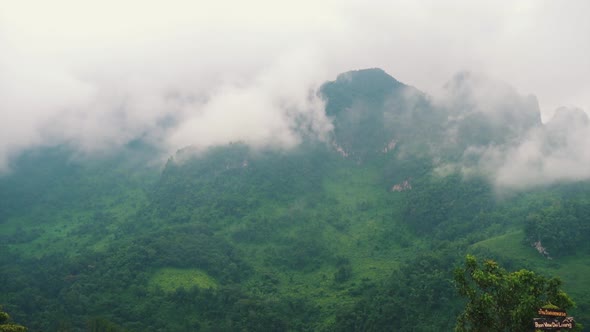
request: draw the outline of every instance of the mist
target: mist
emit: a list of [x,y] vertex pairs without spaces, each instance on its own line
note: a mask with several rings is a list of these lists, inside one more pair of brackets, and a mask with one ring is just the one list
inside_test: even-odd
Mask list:
[[[524,95],[507,83],[482,75],[471,73],[460,73],[444,86],[443,92],[433,99],[436,105],[448,113],[448,120],[446,124],[446,145],[462,147],[467,142],[460,165],[443,164],[437,169],[438,173],[444,174],[453,169],[458,170],[469,176],[476,174],[488,177],[498,191],[511,190],[524,190],[558,183],[590,180],[590,121],[585,111],[575,107],[561,107],[556,110],[551,118],[542,122],[538,101],[534,95]],[[485,126],[481,128],[481,123],[475,123],[477,139],[470,137],[465,138],[458,128],[465,128],[463,121],[474,120],[473,114],[477,120],[485,119]]]
[[488,172],[498,189],[522,190],[562,182],[572,182],[590,179],[590,128],[588,118],[585,112],[580,109],[559,108],[552,119],[542,127],[532,129],[526,133],[523,140],[516,144],[505,147],[491,147],[475,152],[481,154],[480,167]]
[[[323,102],[316,94],[318,86],[344,71],[370,67],[381,67],[399,80],[435,95],[448,79],[460,70],[483,72],[514,85],[520,93],[536,95],[544,122],[550,119],[555,109],[562,105],[590,110],[590,58],[589,23],[584,16],[590,9],[590,3],[583,1],[556,2],[542,1],[452,1],[442,4],[436,1],[337,1],[280,3],[258,0],[245,3],[230,1],[171,1],[164,3],[147,1],[110,1],[94,2],[59,0],[42,3],[24,0],[17,2],[0,1],[0,170],[7,171],[12,160],[28,148],[66,144],[82,154],[92,155],[112,151],[140,137],[158,147],[164,156],[188,145],[201,149],[234,141],[241,141],[254,146],[287,149],[301,142],[301,131],[324,140],[333,128],[323,112]],[[588,161],[581,152],[588,151],[587,128],[583,127],[560,151],[541,155],[550,159],[534,178],[560,179],[587,178],[586,171],[570,172]],[[541,135],[531,131],[528,140],[507,150],[485,152],[486,158],[494,160],[493,178],[501,185],[514,183],[509,174],[518,174],[530,161],[522,160],[523,150],[534,155],[542,144],[535,145]],[[532,178],[522,183],[527,186],[537,182]],[[568,168],[562,168],[557,161],[567,162]]]

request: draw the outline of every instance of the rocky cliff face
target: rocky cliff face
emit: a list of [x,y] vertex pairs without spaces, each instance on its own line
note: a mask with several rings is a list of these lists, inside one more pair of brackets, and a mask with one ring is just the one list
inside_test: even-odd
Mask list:
[[334,122],[334,128],[333,138],[337,146],[346,152],[348,156],[360,162],[386,152],[392,152],[398,144],[407,145],[426,142],[440,132],[443,119],[442,113],[437,114],[427,95],[416,89],[398,81],[380,69],[369,69],[348,72],[340,75],[335,81],[328,82],[322,86],[321,93],[327,102],[326,113]]
[[516,140],[531,129],[535,127],[541,126],[541,119],[539,105],[536,97],[532,95],[521,95],[510,85],[479,75],[467,72],[456,74],[445,86],[444,92],[439,104],[449,116],[448,130],[456,133],[458,143],[462,145],[476,145],[503,144]]
[[403,84],[380,69],[369,69],[349,72],[339,75],[337,79],[322,86],[321,93],[327,102],[326,109],[327,114],[334,122],[333,145],[348,157],[361,162],[384,152],[391,154],[393,150],[413,155],[428,154],[448,159],[459,158],[467,148],[475,146],[501,145],[519,141],[531,129],[542,126],[539,107],[535,96],[519,94],[513,87],[486,77],[466,72],[457,74],[445,85],[443,94],[434,98],[410,86]]

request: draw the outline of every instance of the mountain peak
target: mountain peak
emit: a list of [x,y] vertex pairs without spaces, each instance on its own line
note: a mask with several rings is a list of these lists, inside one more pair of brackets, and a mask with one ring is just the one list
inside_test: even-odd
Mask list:
[[380,83],[384,86],[394,87],[399,86],[403,86],[403,84],[388,74],[383,70],[379,68],[369,68],[367,69],[353,70],[338,75],[336,82],[343,84],[350,83],[354,83],[361,84],[370,82],[372,86],[376,83]]
[[551,119],[547,124],[549,128],[566,132],[575,128],[584,128],[590,123],[590,119],[584,110],[577,108],[559,107],[555,112],[555,113]]
[[362,101],[370,104],[381,105],[387,97],[407,86],[394,78],[381,69],[377,68],[371,68],[346,72],[339,75],[335,81],[330,81],[321,86],[320,92],[328,101],[326,111],[328,115],[333,115],[344,109],[351,106],[354,102]]

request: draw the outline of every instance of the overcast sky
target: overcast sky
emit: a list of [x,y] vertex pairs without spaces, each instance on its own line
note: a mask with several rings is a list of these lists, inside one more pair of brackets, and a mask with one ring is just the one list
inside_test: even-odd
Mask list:
[[[458,71],[469,70],[483,73],[510,83],[522,93],[537,95],[545,120],[560,105],[590,109],[590,2],[583,0],[555,1],[472,1],[357,1],[353,0],[321,1],[248,1],[50,0],[0,0],[0,170],[25,148],[68,142],[85,151],[98,151],[121,145],[138,136],[148,137],[171,151],[191,144],[202,147],[242,139],[259,145],[293,146],[299,140],[293,129],[293,118],[304,119],[319,136],[330,130],[332,125],[323,117],[322,103],[310,93],[325,81],[344,71],[369,67],[380,67],[402,82],[433,94]],[[164,130],[161,123],[170,123]]]

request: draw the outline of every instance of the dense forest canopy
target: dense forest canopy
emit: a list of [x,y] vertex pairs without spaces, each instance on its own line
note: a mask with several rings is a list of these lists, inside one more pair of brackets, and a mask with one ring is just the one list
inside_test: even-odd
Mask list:
[[[469,86],[484,79],[467,73],[456,76],[446,87],[450,99],[443,103],[375,68],[345,73],[318,89],[334,127],[328,137],[319,138],[303,130],[299,144],[289,148],[263,148],[236,141],[203,150],[191,145],[176,152],[162,168],[150,161],[157,152],[148,142],[135,141],[116,153],[87,160],[78,158],[68,145],[32,149],[15,160],[11,172],[0,177],[0,304],[18,322],[35,331],[451,331],[456,325],[468,331],[475,328],[465,321],[473,317],[478,298],[463,299],[461,295],[470,295],[468,273],[479,270],[502,280],[535,281],[542,290],[529,307],[518,307],[518,303],[497,304],[498,312],[484,313],[487,321],[495,321],[517,306],[514,323],[524,327],[534,314],[530,308],[550,302],[565,308],[582,323],[590,319],[589,238],[590,183],[583,181],[518,182],[501,173],[510,153],[532,137],[541,137],[547,157],[568,143],[560,123],[565,118],[581,118],[576,110],[563,109],[554,122],[542,124],[536,99],[501,84],[502,100],[483,100]],[[464,266],[466,254],[496,261],[480,267],[471,257]]]

